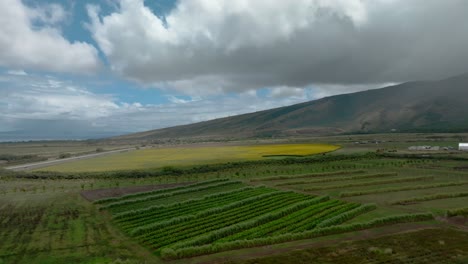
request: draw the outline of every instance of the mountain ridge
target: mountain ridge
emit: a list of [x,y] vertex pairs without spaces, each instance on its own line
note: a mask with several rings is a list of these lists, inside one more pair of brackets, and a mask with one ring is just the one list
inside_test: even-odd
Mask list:
[[394,131],[407,132],[457,132],[468,131],[468,117],[464,114],[468,112],[468,73],[457,76],[435,81],[413,81],[381,88],[346,94],[335,95],[297,104],[228,117],[172,127],[153,130],[120,136],[112,139],[157,139],[180,138],[246,138],[299,135],[324,135],[348,133],[378,133]]

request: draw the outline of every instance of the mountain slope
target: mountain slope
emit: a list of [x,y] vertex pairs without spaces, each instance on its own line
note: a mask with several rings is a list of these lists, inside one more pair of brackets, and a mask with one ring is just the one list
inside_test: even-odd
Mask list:
[[393,129],[400,131],[468,131],[468,78],[468,74],[437,81],[411,82],[385,88],[328,97],[317,100],[284,107],[186,125],[149,131],[119,137],[115,139],[147,139],[205,137],[217,138],[222,137],[260,137],[278,135],[308,134],[312,135],[346,133],[388,132]]

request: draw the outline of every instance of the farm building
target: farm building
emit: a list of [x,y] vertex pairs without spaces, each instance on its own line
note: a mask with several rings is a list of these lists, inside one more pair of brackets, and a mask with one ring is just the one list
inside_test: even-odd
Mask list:
[[459,150],[462,151],[468,151],[468,143],[459,143]]

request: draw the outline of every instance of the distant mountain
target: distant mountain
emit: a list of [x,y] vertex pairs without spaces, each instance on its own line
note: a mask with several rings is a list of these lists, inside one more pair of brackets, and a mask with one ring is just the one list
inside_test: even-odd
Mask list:
[[316,135],[350,133],[374,133],[394,131],[405,132],[455,132],[468,131],[468,74],[458,76],[438,81],[423,81],[409,82],[394,86],[348,94],[337,95],[299,104],[246,114],[191,124],[155,130],[117,137],[114,139],[143,139],[192,138],[224,138],[228,137],[239,138],[299,135]]

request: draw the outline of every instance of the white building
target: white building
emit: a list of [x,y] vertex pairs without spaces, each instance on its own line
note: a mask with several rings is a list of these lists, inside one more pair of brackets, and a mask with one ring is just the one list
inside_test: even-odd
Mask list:
[[459,150],[462,151],[468,151],[468,143],[459,143]]

